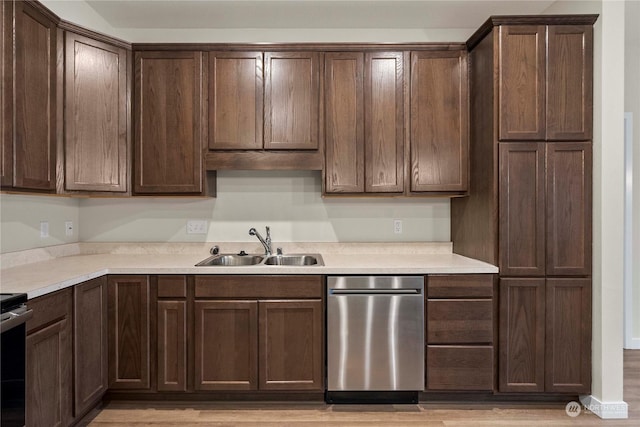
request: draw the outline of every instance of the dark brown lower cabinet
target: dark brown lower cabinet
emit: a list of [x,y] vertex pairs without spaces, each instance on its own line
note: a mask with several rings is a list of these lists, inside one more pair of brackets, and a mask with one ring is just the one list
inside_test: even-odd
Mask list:
[[74,416],[78,417],[82,416],[100,400],[108,388],[107,315],[107,279],[103,276],[75,286],[73,291],[74,297],[74,402]]
[[109,329],[108,333],[109,347],[109,389],[150,389],[150,360],[149,356],[150,342],[150,312],[149,308],[150,290],[148,276],[108,276],[108,319]]
[[257,358],[258,336],[257,330],[258,308],[258,301],[195,301],[195,390],[254,390],[258,388]]
[[427,390],[462,390],[466,391],[479,390],[492,391],[494,382],[494,356],[492,344],[480,346],[476,345],[427,345]]
[[500,280],[500,325],[499,390],[503,392],[550,392],[589,393],[591,386],[591,278],[511,278]]
[[27,322],[26,358],[26,425],[32,427],[68,426],[72,420],[73,391],[72,380],[72,288],[67,289],[43,296],[29,301],[29,307],[34,311],[34,317]]
[[323,311],[322,300],[259,301],[259,389],[264,390],[318,390],[323,388],[322,370],[323,366]]
[[158,330],[157,353],[158,391],[187,391],[187,302],[178,300],[164,300],[157,303],[157,324]]

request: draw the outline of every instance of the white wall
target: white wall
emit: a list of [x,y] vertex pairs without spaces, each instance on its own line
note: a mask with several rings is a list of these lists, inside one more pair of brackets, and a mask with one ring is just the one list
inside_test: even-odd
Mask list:
[[[49,196],[30,196],[1,194],[0,199],[0,216],[1,220],[0,233],[0,253],[3,253],[73,242],[77,242],[79,234],[79,208],[77,199]],[[49,221],[49,238],[40,238],[40,221]],[[65,236],[64,221],[73,221],[74,231],[72,236]]]
[[122,38],[122,32],[114,28],[87,3],[83,0],[39,0],[42,4],[62,19],[98,32],[101,32],[108,35]]
[[[177,198],[131,199],[84,199],[80,201],[81,241],[249,241],[248,231],[252,226],[261,229],[266,225],[270,225],[274,241],[290,242],[443,241],[450,241],[450,203],[448,199],[418,198],[321,198],[321,176],[319,172],[297,171],[278,172],[246,171],[219,171],[218,176],[218,193],[215,199],[181,199]],[[186,222],[190,219],[203,219],[209,221],[208,233],[204,235],[186,234]],[[403,234],[393,234],[393,219],[401,219],[403,223]]]
[[640,2],[627,0],[625,7],[625,111],[632,113],[633,127],[633,166],[633,217],[636,221],[632,226],[632,256],[636,261],[633,265],[632,278],[632,335],[636,345],[640,347],[640,262],[636,262],[640,258],[640,25]]

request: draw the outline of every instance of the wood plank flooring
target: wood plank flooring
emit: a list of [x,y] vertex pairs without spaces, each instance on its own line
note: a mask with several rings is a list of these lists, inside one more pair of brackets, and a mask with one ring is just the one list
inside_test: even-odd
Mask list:
[[565,414],[564,404],[538,404],[534,405],[481,403],[475,404],[465,404],[422,403],[418,405],[327,405],[323,403],[252,403],[205,402],[110,402],[103,410],[95,412],[95,416],[88,425],[93,427],[138,426],[158,427],[179,426],[238,426],[242,427],[259,426],[329,426],[356,426],[360,427],[395,426],[450,426],[454,427],[471,426],[475,427],[490,426],[640,426],[640,350],[624,350],[624,399],[629,405],[629,420],[602,420],[593,414],[584,411],[574,419]]

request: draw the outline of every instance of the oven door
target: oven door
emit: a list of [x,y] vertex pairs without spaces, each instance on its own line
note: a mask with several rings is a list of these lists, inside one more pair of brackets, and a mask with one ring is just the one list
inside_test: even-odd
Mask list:
[[2,427],[23,427],[25,423],[26,408],[25,395],[26,322],[32,315],[32,311],[22,307],[9,313],[3,313],[4,317],[0,323],[0,375],[1,390],[0,401],[0,418],[2,422]]

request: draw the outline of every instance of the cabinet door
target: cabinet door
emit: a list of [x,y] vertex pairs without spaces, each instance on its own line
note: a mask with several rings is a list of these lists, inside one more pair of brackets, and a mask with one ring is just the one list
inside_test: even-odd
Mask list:
[[88,410],[103,396],[108,386],[107,295],[106,277],[101,277],[74,287],[74,367],[75,389],[75,408],[74,415],[79,418]]
[[265,126],[264,137],[264,149],[318,149],[319,105],[319,52],[268,52],[264,54],[265,66],[264,122]]
[[404,79],[403,56],[402,52],[377,52],[365,54],[364,78],[365,144],[365,192],[402,192],[404,179]]
[[203,193],[202,167],[202,93],[201,83],[202,67],[202,52],[136,52],[135,69],[136,82],[135,87],[135,184],[134,189],[136,193],[160,194]]
[[116,389],[150,389],[149,331],[150,327],[149,304],[149,296],[150,290],[147,276],[110,276],[108,280],[109,368],[109,388]]
[[591,276],[592,254],[592,148],[590,143],[548,143],[546,147],[546,221],[547,231],[546,235],[547,275],[561,276],[574,275]]
[[545,276],[545,172],[544,143],[499,143],[500,162],[499,171],[499,248],[500,274],[506,276]]
[[325,53],[325,107],[326,111],[325,120],[325,146],[326,154],[325,177],[325,192],[330,193],[364,193],[364,130],[363,75],[364,57],[363,53]]
[[258,386],[257,370],[258,334],[257,330],[258,320],[258,301],[195,301],[195,390],[256,390]]
[[445,52],[411,52],[411,85],[410,90],[411,102],[411,136],[410,149],[411,169],[410,183],[412,192],[453,191],[466,191],[468,184],[468,100],[467,55],[462,51]]
[[5,186],[13,186],[13,105],[14,101],[13,90],[13,18],[14,1],[2,1],[0,4],[0,57],[2,62],[0,70],[1,81],[0,82],[0,185]]
[[127,100],[127,53],[124,49],[67,32],[65,48],[65,189],[71,190],[127,192],[127,157],[129,142]]
[[209,149],[261,149],[263,145],[263,61],[261,52],[210,52],[208,61],[209,65],[208,84],[209,102]]
[[40,190],[55,190],[56,158],[56,82],[57,34],[56,25],[40,12],[26,2],[15,2],[15,60],[14,67],[15,109],[13,141],[14,147],[14,176],[13,185],[18,188]]
[[544,140],[546,128],[545,99],[545,91],[546,71],[545,26],[515,25],[499,26],[499,140]]
[[157,301],[158,329],[157,352],[158,382],[157,387],[159,391],[186,391],[187,367],[186,363],[187,349],[187,334],[186,301]]
[[546,365],[545,391],[588,394],[591,390],[591,280],[587,278],[558,278],[556,279],[547,279],[546,292]]
[[499,340],[499,392],[542,392],[545,388],[545,278],[540,278],[500,279]]
[[561,26],[551,25],[547,29],[548,47],[547,106],[546,113],[547,129],[546,140],[592,140],[592,85],[593,63],[593,27],[589,25],[573,25]]
[[323,390],[323,368],[324,364],[323,351],[324,336],[323,331],[323,308],[321,300],[290,300],[286,301],[259,301],[259,340],[260,344],[259,353],[259,381],[261,390]]

